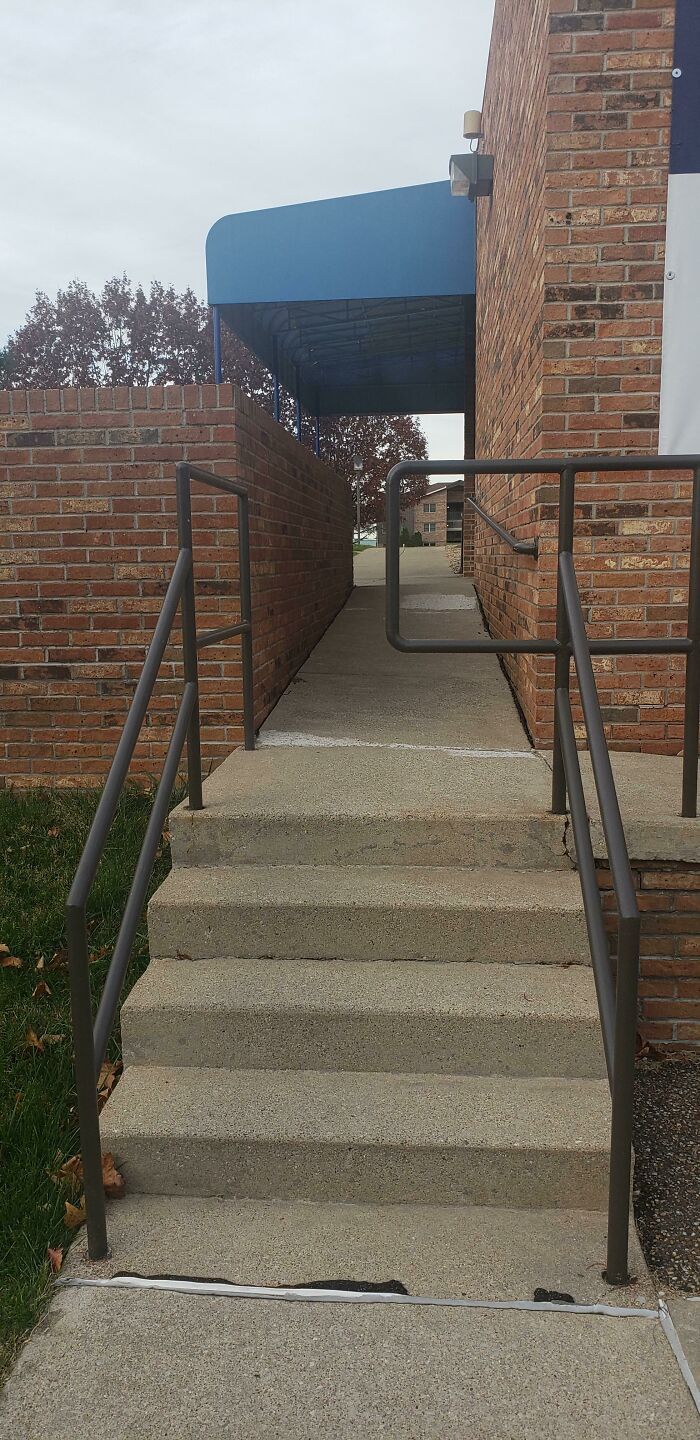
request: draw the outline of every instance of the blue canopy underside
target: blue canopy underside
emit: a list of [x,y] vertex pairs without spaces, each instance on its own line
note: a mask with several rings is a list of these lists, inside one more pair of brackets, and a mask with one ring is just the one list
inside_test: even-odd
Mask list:
[[207,239],[208,302],[220,307],[222,318],[311,412],[322,414],[460,412],[469,408],[474,348],[474,208],[465,197],[452,197],[448,181],[229,216],[215,223]]

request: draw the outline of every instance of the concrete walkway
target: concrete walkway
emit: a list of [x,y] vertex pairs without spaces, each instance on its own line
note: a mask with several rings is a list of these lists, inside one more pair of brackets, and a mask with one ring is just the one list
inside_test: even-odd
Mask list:
[[653,1319],[391,1305],[240,1300],[113,1289],[64,1291],[23,1353],[0,1415],[2,1440],[71,1440],[94,1434],[120,1440],[270,1440],[274,1437],[380,1440],[602,1440],[635,1440],[650,1433],[687,1440],[696,1434],[698,1418],[659,1323]]
[[[601,1278],[605,1249],[605,1211],[507,1209],[496,1206],[331,1203],[133,1193],[109,1208],[113,1259],[98,1268],[86,1265],[81,1235],[66,1263],[67,1279],[113,1279],[119,1272],[272,1285],[342,1277],[403,1281],[412,1296],[432,1297],[433,1305],[248,1299],[122,1288],[62,1288],[23,1352],[0,1402],[0,1440],[68,1440],[98,1431],[114,1440],[247,1437],[430,1440],[469,1435],[470,1440],[631,1440],[652,1430],[684,1439],[698,1432],[698,1416],[656,1311],[656,1298],[637,1247],[632,1251],[636,1285],[612,1292]],[[256,756],[234,755],[207,784],[206,824],[175,822],[174,849],[218,844],[219,852],[244,847],[246,860],[311,866],[332,855],[336,863],[392,865],[464,866],[481,863],[542,866],[552,894],[573,880],[561,819],[548,818],[549,760],[532,752],[496,657],[400,655],[384,639],[383,552],[365,551],[356,558],[356,590],[264,725]],[[402,558],[403,628],[412,635],[483,634],[473,587],[447,569],[444,551],[408,550]],[[628,1312],[614,1315],[491,1307],[489,1302],[531,1301],[540,1284],[572,1295],[580,1305],[604,1301]],[[480,1050],[498,1045],[489,1039],[498,966],[493,965],[470,1055],[478,1071]],[[591,979],[575,966],[553,965],[547,992]],[[384,962],[390,989],[400,965],[389,959],[346,971],[376,983]],[[513,1000],[537,1007],[534,966],[524,968]],[[206,1036],[224,1032],[219,998],[202,1038],[209,1066],[219,1063]],[[283,968],[267,961],[266,980],[284,1014]],[[161,1015],[161,1044],[176,1042],[172,1007]],[[334,961],[311,962],[316,1009],[321,986],[317,966],[332,978]],[[241,1044],[243,994],[239,978],[232,1046]],[[271,1121],[273,1092],[257,1106],[262,1125]],[[626,772],[630,804],[645,790]],[[331,1021],[341,992],[325,1001]],[[308,1017],[299,1043],[312,1043]],[[497,1005],[500,1033],[508,1018]],[[532,923],[519,928],[530,944]]]
[[[314,650],[262,729],[261,743],[310,743],[310,737],[330,740],[523,751],[530,748],[496,656],[430,655],[407,656],[393,649],[385,638],[384,550],[367,549],[355,557],[355,590],[341,613]],[[401,562],[403,625],[406,636],[419,637],[438,635],[471,638],[485,634],[472,584],[449,570],[442,548],[404,550]]]

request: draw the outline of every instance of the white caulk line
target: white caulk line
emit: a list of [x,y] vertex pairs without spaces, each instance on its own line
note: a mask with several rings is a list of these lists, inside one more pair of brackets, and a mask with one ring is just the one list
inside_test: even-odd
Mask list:
[[408,596],[402,597],[400,606],[401,610],[413,611],[442,612],[457,610],[472,610],[476,608],[476,597],[459,594],[433,593],[421,595]]
[[266,1299],[305,1303],[389,1304],[540,1313],[563,1313],[601,1315],[615,1318],[660,1319],[657,1309],[615,1306],[599,1303],[584,1305],[559,1302],[504,1301],[455,1297],[431,1297],[375,1292],[285,1287],[249,1286],[223,1282],[211,1282],[182,1279],[159,1279],[136,1276],[110,1277],[67,1277],[57,1282],[57,1288],[105,1288],[146,1289],[179,1293],[241,1299]]
[[696,1382],[684,1352],[680,1338],[670,1315],[666,1302],[660,1298],[659,1305],[659,1319],[667,1339],[672,1349],[678,1365],[699,1414],[700,1414],[700,1388]]
[[485,750],[467,747],[459,747],[401,742],[373,742],[344,737],[329,737],[299,732],[266,731],[260,734],[257,741],[257,748],[274,746],[281,747],[316,748],[371,748],[441,754],[457,758],[496,759],[538,759],[537,753],[533,750]]

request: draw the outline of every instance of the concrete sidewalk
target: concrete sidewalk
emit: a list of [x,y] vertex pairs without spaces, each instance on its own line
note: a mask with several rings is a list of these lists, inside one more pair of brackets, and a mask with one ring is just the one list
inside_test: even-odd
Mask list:
[[[396,651],[385,638],[384,550],[365,550],[355,557],[355,588],[344,608],[292,682],[261,730],[261,743],[307,744],[320,737],[328,741],[458,747],[521,751],[531,749],[496,656],[451,654],[409,656]],[[406,549],[401,557],[402,621],[405,634],[416,637],[446,635],[470,638],[486,635],[472,584],[449,570],[443,549]]]
[[256,1440],[315,1440],[322,1434],[341,1440],[443,1440],[449,1436],[488,1440],[633,1440],[650,1433],[686,1440],[697,1433],[698,1417],[659,1322],[655,1319],[400,1305],[239,1300],[158,1292],[89,1289],[63,1291],[24,1351],[0,1407],[1,1440],[71,1440],[98,1433],[112,1440]]

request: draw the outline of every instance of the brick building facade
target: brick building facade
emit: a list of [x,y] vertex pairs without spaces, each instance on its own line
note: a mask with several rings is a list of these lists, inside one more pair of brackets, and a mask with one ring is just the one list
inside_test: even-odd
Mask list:
[[422,543],[428,546],[443,546],[447,544],[461,544],[464,506],[464,484],[461,480],[449,483],[431,486],[423,498],[401,513],[401,526],[407,528],[411,535],[417,533],[421,535]]
[[[533,470],[523,477],[478,477],[477,494],[501,523],[522,538],[539,538],[539,560],[515,556],[480,522],[473,524],[476,584],[490,628],[497,636],[553,636],[555,625],[558,495],[550,477],[536,474],[536,457],[659,452],[666,235],[676,4],[655,0],[496,0],[480,149],[494,157],[493,196],[477,201],[477,285],[476,455],[533,458]],[[593,473],[578,477],[574,555],[589,635],[607,638],[685,634],[687,612],[691,489],[689,474]],[[631,859],[642,919],[640,1000],[641,1032],[652,1043],[684,1049],[700,1045],[700,866],[669,853],[652,861]],[[610,747],[676,754],[682,749],[684,680],[683,657],[594,657],[593,661]],[[515,656],[504,661],[534,743],[547,747],[552,738],[553,662],[549,657]],[[607,864],[601,860],[597,868],[612,937],[615,932],[615,906]],[[579,737],[586,737],[574,689],[572,696]]]
[[[232,385],[136,388],[0,392],[0,680],[3,695],[0,731],[0,782],[88,784],[104,777],[117,742],[176,554],[174,466],[184,458],[243,480],[249,488],[250,504],[256,722],[260,724],[346,599],[352,584],[352,510],[349,486]],[[220,626],[238,618],[236,501],[193,484],[194,548],[198,617],[201,628]],[[200,666],[203,756],[206,770],[223,759],[242,738],[240,641],[231,640],[201,653]],[[175,631],[134,760],[133,772],[145,776],[159,773],[181,688],[180,645]]]
[[[497,0],[483,114],[483,151],[494,155],[494,196],[477,202],[477,454],[523,457],[657,451],[658,443],[666,193],[668,174],[675,6],[656,0]],[[596,475],[578,480],[575,557],[589,631],[597,636],[668,635],[684,631],[687,590],[690,486],[688,476]],[[539,561],[514,556],[480,523],[475,532],[477,586],[493,634],[551,636],[555,618],[557,494],[550,481],[534,468],[526,477],[481,478],[477,487],[495,517],[521,537],[540,536]],[[679,658],[600,657],[595,662],[609,741],[615,747],[677,753],[682,741],[683,665]],[[528,726],[537,744],[550,743],[552,717],[552,660],[519,655],[506,662]]]

